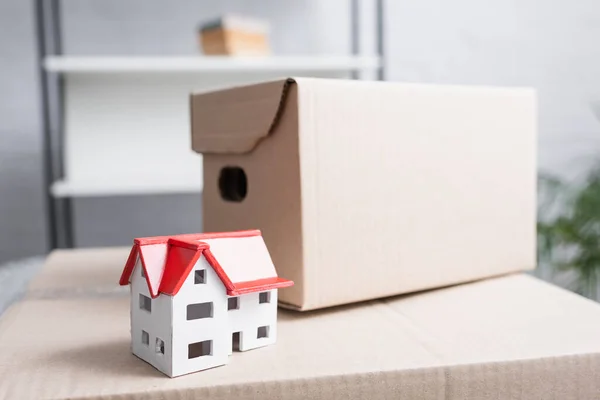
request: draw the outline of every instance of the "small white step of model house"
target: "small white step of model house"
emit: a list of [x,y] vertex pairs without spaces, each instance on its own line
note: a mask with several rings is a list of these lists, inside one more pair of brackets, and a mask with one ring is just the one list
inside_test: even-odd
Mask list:
[[267,248],[259,230],[223,233],[182,235],[134,239],[134,243],[120,280],[121,286],[130,284],[132,353],[167,375],[173,377],[226,364],[233,350],[245,351],[275,343],[277,336],[277,289],[290,286],[294,283],[278,277]]

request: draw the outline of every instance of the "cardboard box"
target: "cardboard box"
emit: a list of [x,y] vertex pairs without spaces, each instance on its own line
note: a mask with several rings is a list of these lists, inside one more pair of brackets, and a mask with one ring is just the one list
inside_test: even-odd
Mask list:
[[309,310],[434,288],[533,268],[536,262],[536,98],[532,90],[294,78],[191,96],[192,136],[193,150],[204,154],[203,220],[205,232],[261,228],[279,274],[295,281],[295,286],[281,293],[280,301],[292,309]]
[[[129,335],[129,307],[127,291],[100,294],[111,280],[115,289],[128,249],[61,252],[52,255],[46,268],[33,282],[25,300],[12,306],[0,320],[0,399],[185,399],[200,398],[223,399],[405,399],[410,400],[433,399],[600,399],[600,305],[528,276],[517,274],[424,293],[305,313],[280,310],[279,344],[243,353],[234,353],[228,366],[170,379],[131,354]],[[73,277],[72,290],[67,290],[63,277]]]
[[199,39],[204,55],[252,56],[268,56],[271,52],[268,38],[269,28],[268,22],[259,19],[233,15],[229,15],[204,23],[200,28],[200,35]]

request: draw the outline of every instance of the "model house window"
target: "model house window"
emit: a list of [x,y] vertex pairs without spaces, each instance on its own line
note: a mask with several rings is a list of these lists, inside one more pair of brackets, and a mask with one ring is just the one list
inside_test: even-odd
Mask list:
[[140,294],[139,297],[139,303],[140,309],[147,310],[145,311],[151,312],[151,304],[152,306],[151,298],[148,297],[142,294]]
[[270,303],[270,292],[263,292],[259,293],[259,304],[268,303]]
[[188,345],[188,359],[198,358],[204,356],[212,356],[212,340],[207,340],[205,341],[197,342]]
[[258,339],[263,338],[268,338],[269,336],[269,326],[260,326],[262,327],[258,327],[257,333],[257,337]]
[[142,338],[141,336],[142,344],[149,346],[149,335],[147,331],[142,330]]
[[165,349],[165,345],[163,340],[159,338],[156,338],[155,347],[155,352],[158,354],[163,354],[164,356]]
[[213,318],[213,302],[207,302],[205,303],[201,303],[191,304],[187,306],[187,320],[193,320],[205,318]]
[[240,351],[241,335],[243,334],[240,332],[234,332],[232,335],[232,350],[235,351]]
[[145,268],[141,267],[141,274],[142,278],[143,278],[147,277],[145,275],[144,269]]
[[235,310],[239,309],[239,297],[232,297],[228,298],[228,310]]
[[194,276],[194,284],[205,284],[206,282],[206,269],[201,269],[203,270],[196,270]]

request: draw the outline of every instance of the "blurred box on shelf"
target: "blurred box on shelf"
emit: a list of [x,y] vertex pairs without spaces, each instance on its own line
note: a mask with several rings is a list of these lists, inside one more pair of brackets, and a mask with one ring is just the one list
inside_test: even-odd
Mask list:
[[500,88],[300,78],[293,78],[193,95],[191,101],[193,150],[203,154],[203,231],[261,229],[279,273],[295,281],[295,286],[281,293],[280,302],[292,309],[310,310],[446,286],[533,268],[536,263],[536,94],[527,88]]
[[267,21],[254,18],[232,15],[228,15],[202,24],[199,30],[200,42],[204,55],[254,56],[269,56],[271,52],[268,39],[269,29],[269,25]]
[[169,379],[130,353],[129,290],[116,284],[130,248],[110,249],[63,250],[52,253],[42,271],[32,282],[24,300],[10,307],[0,320],[0,399],[162,399],[166,398],[257,399],[384,399],[393,398],[410,400],[521,399],[596,399],[600,390],[600,305],[526,275],[517,274],[416,294],[308,313],[280,310],[278,344],[242,354],[234,352],[232,362],[225,367]]

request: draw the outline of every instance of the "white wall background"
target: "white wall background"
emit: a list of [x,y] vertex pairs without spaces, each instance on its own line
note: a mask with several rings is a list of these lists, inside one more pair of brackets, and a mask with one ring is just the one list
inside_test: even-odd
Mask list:
[[[540,97],[540,168],[571,176],[579,175],[597,155],[600,145],[600,125],[590,108],[590,103],[600,101],[600,3],[595,0],[568,2],[564,0],[496,0],[483,2],[476,0],[386,0],[386,75],[390,80],[487,85],[536,86]],[[167,2],[158,0],[63,0],[63,17],[66,52],[70,54],[193,54],[197,52],[194,30],[197,23],[228,11],[252,14],[270,19],[272,23],[272,43],[275,52],[290,54],[317,53],[346,54],[350,49],[350,6],[347,0],[316,0],[210,1],[180,0]],[[31,1],[0,0],[0,198],[0,260],[44,252],[45,238],[40,155],[41,142]],[[132,236],[199,230],[201,201],[194,195],[176,196],[127,197],[75,201],[76,242],[81,246],[129,243]]]
[[484,85],[535,86],[539,94],[540,135],[539,144],[539,169],[571,176],[579,175],[600,152],[600,124],[590,108],[590,103],[600,100],[600,2],[593,0],[566,1],[562,0],[502,0],[490,1],[466,0],[426,0],[414,1],[387,1],[389,79],[422,82],[457,83]]

